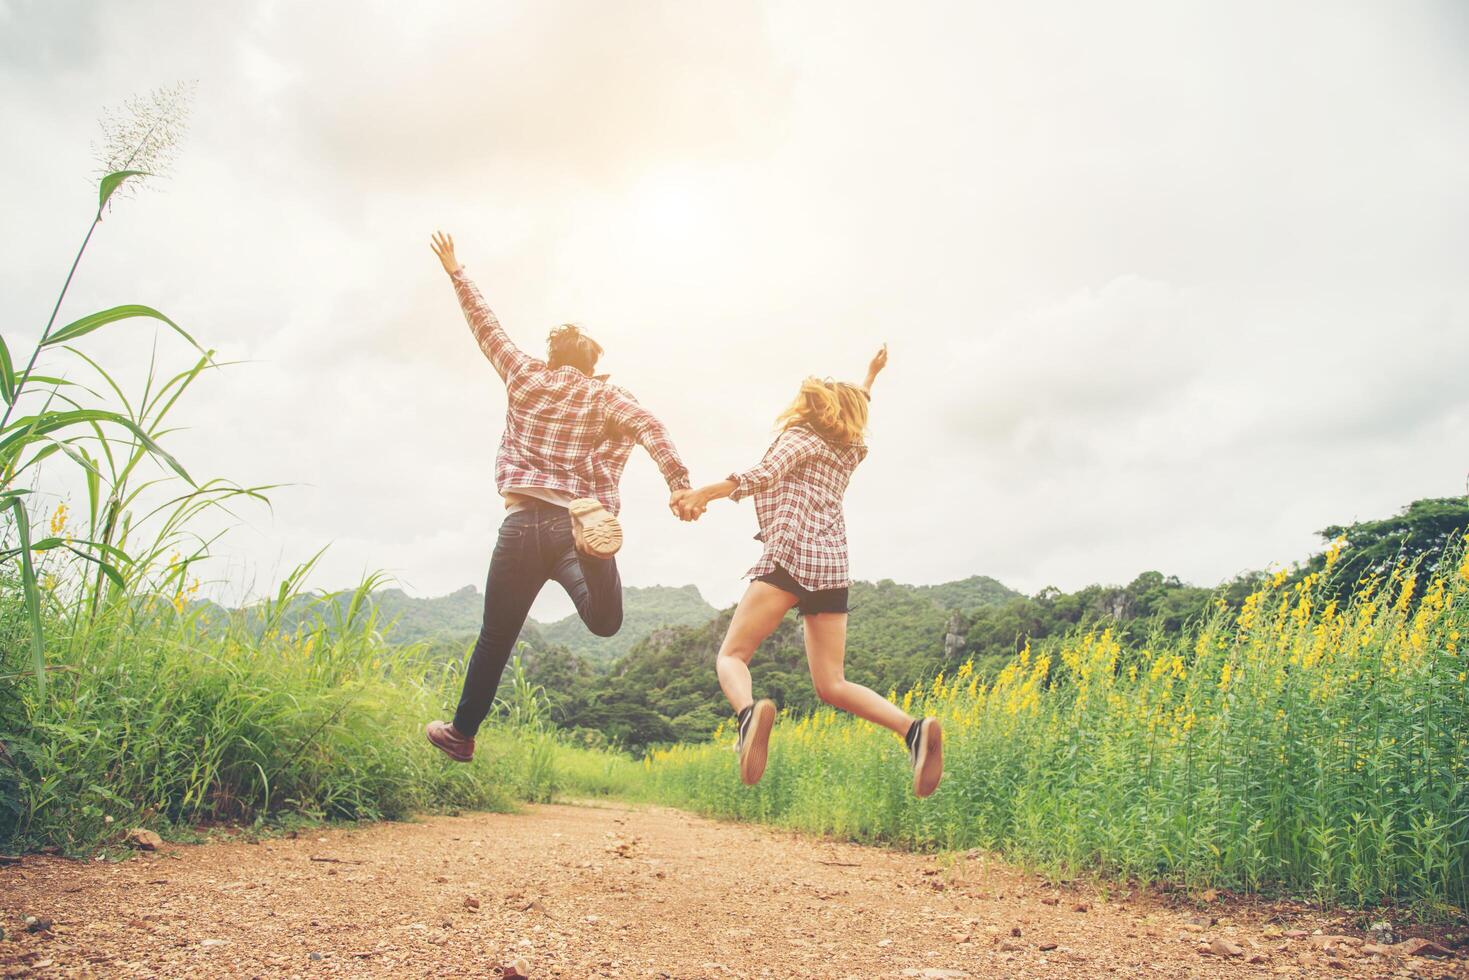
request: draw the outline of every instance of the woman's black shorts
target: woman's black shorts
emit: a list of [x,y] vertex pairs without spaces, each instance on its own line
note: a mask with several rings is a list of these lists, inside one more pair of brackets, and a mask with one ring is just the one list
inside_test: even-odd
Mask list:
[[813,591],[801,586],[784,567],[777,565],[773,572],[755,577],[755,581],[760,581],[776,587],[796,597],[799,611],[802,616],[806,616],[825,613],[848,613],[848,587]]

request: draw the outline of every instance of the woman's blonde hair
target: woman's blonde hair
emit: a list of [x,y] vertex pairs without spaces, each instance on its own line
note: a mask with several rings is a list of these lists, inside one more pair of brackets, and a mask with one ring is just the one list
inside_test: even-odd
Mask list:
[[850,383],[827,381],[808,376],[803,382],[796,398],[777,418],[777,426],[783,430],[802,424],[809,426],[829,441],[850,444],[860,444],[868,421],[868,396],[864,390]]

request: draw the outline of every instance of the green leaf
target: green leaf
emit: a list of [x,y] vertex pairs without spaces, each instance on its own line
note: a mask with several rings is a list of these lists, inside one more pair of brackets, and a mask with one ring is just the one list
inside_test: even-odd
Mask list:
[[191,336],[168,317],[155,309],[141,304],[126,304],[88,315],[64,327],[48,336],[41,346],[51,346],[69,341],[98,329],[106,324],[129,318],[148,317],[164,322],[198,350],[204,351]]
[[15,524],[21,547],[20,555],[25,604],[30,625],[33,664],[39,693],[44,696],[46,683],[44,652],[44,636],[41,615],[41,601],[30,553],[30,530],[27,512],[20,498],[12,497],[9,504],[15,516]]
[[101,476],[97,461],[91,457],[84,447],[78,447],[81,454],[89,463],[86,473],[86,483],[89,507],[89,528],[95,529],[98,512]]
[[15,420],[0,435],[0,461],[16,458],[25,446],[52,432],[78,423],[106,422],[127,428],[153,456],[161,461],[191,485],[197,485],[177,460],[164,450],[136,423],[119,413],[94,409],[83,409],[61,412],[48,412]]
[[148,175],[146,171],[132,170],[125,170],[107,174],[101,181],[99,189],[99,211],[122,183],[130,177]]
[[121,574],[114,566],[98,557],[67,544],[66,548],[85,560],[95,563],[104,574],[119,588],[125,588],[126,584]]
[[15,379],[11,356],[3,337],[0,337],[0,396],[7,405],[13,403],[15,392]]

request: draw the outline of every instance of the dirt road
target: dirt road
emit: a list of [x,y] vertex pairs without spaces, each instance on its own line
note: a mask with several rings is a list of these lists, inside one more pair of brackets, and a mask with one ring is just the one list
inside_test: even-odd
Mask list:
[[[1333,924],[1301,908],[1171,903],[1161,895],[1055,887],[986,856],[925,856],[826,842],[766,829],[713,822],[668,809],[558,805],[533,807],[517,815],[471,815],[310,833],[291,839],[173,846],[120,863],[83,863],[39,856],[0,870],[0,974],[45,976],[492,977],[517,960],[531,977],[850,977],[1005,978],[1009,977],[1468,976],[1463,962],[1365,952],[1361,944],[1330,940]],[[50,930],[27,931],[25,916],[53,920]]]

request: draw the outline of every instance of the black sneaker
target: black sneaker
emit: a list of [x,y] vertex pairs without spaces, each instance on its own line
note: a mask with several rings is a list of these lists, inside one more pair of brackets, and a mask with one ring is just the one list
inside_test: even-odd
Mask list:
[[741,778],[746,785],[754,785],[762,778],[767,762],[769,737],[776,714],[775,704],[770,699],[762,699],[743,711],[738,718],[738,739],[736,744]]
[[905,738],[910,757],[910,764],[913,770],[913,787],[915,795],[920,798],[930,796],[940,783],[943,774],[942,751],[942,733],[938,719],[926,717],[913,723]]

